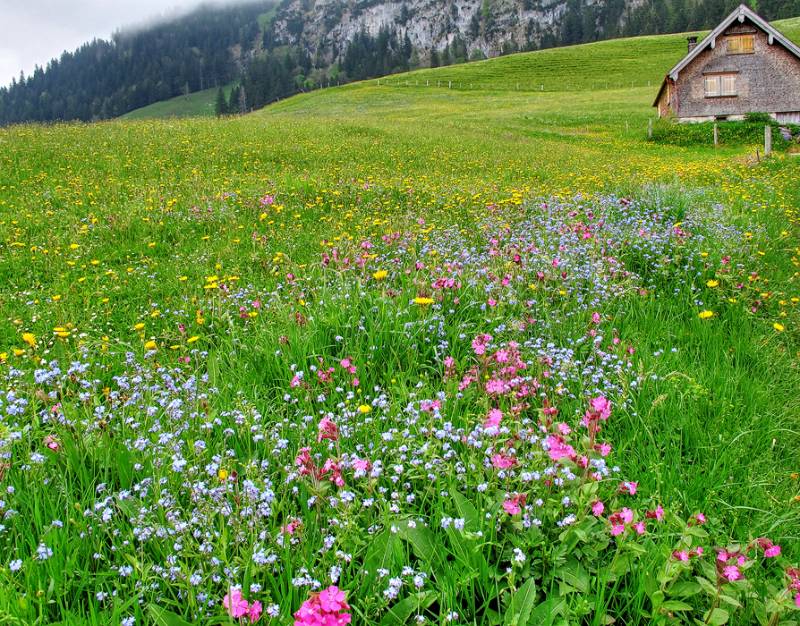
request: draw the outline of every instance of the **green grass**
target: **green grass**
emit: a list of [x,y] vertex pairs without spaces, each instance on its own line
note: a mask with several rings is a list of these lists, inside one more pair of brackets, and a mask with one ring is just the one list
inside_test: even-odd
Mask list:
[[[337,566],[356,624],[411,623],[418,612],[431,623],[496,624],[513,622],[581,624],[722,623],[764,623],[792,603],[783,569],[798,560],[798,321],[797,248],[800,160],[783,154],[758,165],[753,146],[657,145],[645,140],[655,86],[565,92],[516,90],[517,78],[558,84],[579,64],[618,57],[623,41],[544,52],[552,63],[524,66],[539,53],[438,70],[431,77],[458,71],[465,83],[508,74],[504,87],[489,91],[364,83],[297,96],[242,119],[134,120],[0,129],[0,454],[5,529],[0,534],[0,621],[23,623],[150,623],[159,605],[193,624],[230,623],[220,602],[230,584],[242,585],[245,598],[277,605],[282,625],[309,595],[309,588],[291,584],[306,571],[325,588]],[[481,385],[503,374],[471,346],[481,332],[494,336],[488,353],[517,341],[529,375],[574,431],[566,440],[583,452],[581,419],[589,396],[605,393],[615,406],[601,433],[620,475],[595,483],[566,460],[579,479],[560,490],[493,470],[485,452],[517,454],[523,469],[542,470],[549,457],[528,438],[539,426],[552,435],[540,395],[490,397]],[[713,569],[714,549],[768,536],[784,548],[780,559],[751,558],[742,583],[724,583]],[[308,445],[317,464],[337,458],[356,503],[327,479],[291,476],[297,454]],[[608,514],[629,506],[639,518],[660,503],[667,511],[664,523],[648,522],[648,535],[611,538]],[[446,433],[472,434],[493,407],[501,409],[509,433],[478,448]],[[643,53],[619,65],[619,77],[640,83],[660,62]],[[500,508],[512,494],[527,494],[528,515],[544,521],[540,532]],[[384,462],[381,477],[361,479],[348,464],[354,457]],[[327,413],[339,427],[339,442],[318,441],[318,422]],[[682,564],[671,553],[705,547],[708,556]],[[301,519],[293,541],[278,542],[282,526]],[[392,576],[404,578],[398,599],[384,595]],[[619,494],[619,480],[639,481],[636,497]],[[629,45],[661,47],[670,37],[637,39]],[[473,366],[479,379],[459,393],[458,384]],[[595,498],[607,505],[602,521],[588,512]],[[419,593],[404,566],[426,575]],[[464,518],[464,532],[441,526],[447,518]],[[313,368],[331,368],[334,383],[319,381]],[[710,519],[702,528],[686,523],[700,510]],[[33,558],[41,542],[54,551],[48,560]],[[87,372],[67,373],[73,360],[89,363]],[[263,565],[252,559],[262,550],[278,560]],[[571,510],[577,517],[571,528],[556,525]],[[444,357],[453,356],[455,377],[447,377]],[[419,405],[439,399],[438,415]]]
[[[215,104],[217,92],[217,87],[184,95],[182,95],[137,109],[123,115],[120,119],[133,120],[196,117],[210,117],[215,115]],[[225,88],[226,98],[229,94],[230,87]]]

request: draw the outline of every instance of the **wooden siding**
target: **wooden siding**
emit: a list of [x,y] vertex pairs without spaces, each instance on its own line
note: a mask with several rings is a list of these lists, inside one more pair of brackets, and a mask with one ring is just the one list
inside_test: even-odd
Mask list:
[[[740,116],[750,112],[784,113],[800,111],[800,60],[778,43],[770,44],[768,35],[748,22],[732,25],[716,40],[715,47],[706,49],[681,71],[674,87],[670,104],[678,118],[706,119],[729,116]],[[704,76],[717,73],[736,73],[736,96],[705,97]],[[750,54],[728,54],[727,36],[743,33],[754,34],[754,52]]]

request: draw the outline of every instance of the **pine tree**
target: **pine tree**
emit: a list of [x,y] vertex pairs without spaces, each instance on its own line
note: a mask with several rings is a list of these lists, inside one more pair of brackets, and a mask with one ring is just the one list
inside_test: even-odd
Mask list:
[[219,87],[217,92],[215,106],[215,113],[218,118],[227,114],[228,114],[228,107],[225,96],[223,88]]

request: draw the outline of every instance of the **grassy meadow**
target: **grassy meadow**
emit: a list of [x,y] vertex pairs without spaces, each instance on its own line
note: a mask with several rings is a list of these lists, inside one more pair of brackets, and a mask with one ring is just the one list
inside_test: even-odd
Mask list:
[[[795,624],[800,601],[799,352],[798,222],[800,158],[784,151],[758,163],[754,146],[673,146],[647,142],[645,132],[659,77],[683,54],[683,35],[606,42],[434,70],[304,94],[242,118],[141,120],[0,128],[0,622],[12,624],[455,624]],[[551,87],[584,75],[617,80],[570,90]],[[492,82],[492,89],[445,89],[421,81]],[[800,20],[777,24],[797,40]]]

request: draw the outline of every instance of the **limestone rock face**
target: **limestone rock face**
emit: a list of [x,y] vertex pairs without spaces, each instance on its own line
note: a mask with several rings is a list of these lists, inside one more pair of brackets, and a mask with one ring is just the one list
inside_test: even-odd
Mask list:
[[[422,54],[429,54],[431,50],[442,51],[458,38],[464,43],[469,55],[495,56],[505,49],[522,50],[538,47],[550,37],[557,37],[564,32],[571,0],[285,0],[280,6],[271,28],[274,43],[302,45],[311,55],[319,55],[330,63],[343,51],[356,34],[363,31],[375,37],[383,28],[393,31],[401,38],[407,37],[413,47]],[[585,17],[588,8],[598,13],[610,9],[613,0],[582,0],[580,14]],[[643,0],[616,0],[620,23],[625,10],[638,6]],[[584,22],[579,26],[598,29],[598,38],[602,37],[602,26]]]

